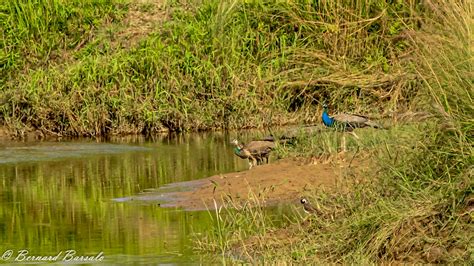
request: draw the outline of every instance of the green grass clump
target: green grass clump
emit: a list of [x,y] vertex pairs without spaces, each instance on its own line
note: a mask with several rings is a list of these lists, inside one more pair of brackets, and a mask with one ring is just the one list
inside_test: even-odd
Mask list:
[[32,69],[50,66],[50,60],[57,61],[59,57],[65,57],[70,52],[81,48],[88,40],[94,29],[101,26],[104,22],[118,20],[123,13],[119,11],[121,1],[104,0],[98,1],[76,0],[72,1],[52,0],[31,1],[27,0],[13,0],[0,3],[2,38],[0,45],[0,82],[12,81],[20,74],[17,72],[25,72]]

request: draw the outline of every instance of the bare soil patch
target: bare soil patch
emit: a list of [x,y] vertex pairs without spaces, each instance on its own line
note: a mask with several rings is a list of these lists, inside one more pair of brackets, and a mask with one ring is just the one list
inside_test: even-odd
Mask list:
[[248,200],[250,196],[264,194],[265,204],[270,205],[280,202],[297,202],[302,195],[307,191],[317,188],[331,189],[335,187],[337,183],[350,173],[353,169],[345,162],[341,162],[329,164],[324,164],[312,162],[306,159],[296,158],[281,159],[271,164],[261,165],[249,170],[216,175],[194,182],[195,188],[189,191],[177,192],[172,192],[173,201],[162,206],[167,207],[182,207],[187,210],[194,210],[211,209],[215,208],[214,201],[219,208],[227,198],[235,201],[244,201]]

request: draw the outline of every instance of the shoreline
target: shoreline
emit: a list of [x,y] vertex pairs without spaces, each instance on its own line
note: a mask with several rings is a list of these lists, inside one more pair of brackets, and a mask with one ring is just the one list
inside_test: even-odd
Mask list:
[[222,207],[229,200],[237,204],[243,204],[256,196],[261,198],[263,206],[270,206],[282,203],[292,203],[299,204],[299,199],[307,193],[316,189],[331,190],[337,188],[339,183],[344,180],[344,175],[351,171],[360,169],[356,167],[350,167],[348,162],[337,161],[332,163],[317,163],[313,160],[302,158],[285,158],[247,170],[219,174],[196,180],[168,184],[158,189],[145,192],[136,196],[117,200],[122,201],[130,200],[153,201],[159,202],[161,207],[170,208],[182,208],[187,211],[209,210]]

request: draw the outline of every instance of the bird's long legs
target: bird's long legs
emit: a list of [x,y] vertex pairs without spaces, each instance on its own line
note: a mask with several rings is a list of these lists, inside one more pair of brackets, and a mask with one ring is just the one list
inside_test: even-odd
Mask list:
[[357,134],[353,131],[352,131],[348,133],[352,134],[356,139],[360,139]]
[[[343,158],[344,154],[347,152],[346,141],[346,136],[344,131],[342,138],[341,147],[342,145],[342,150],[338,155]],[[358,140],[360,139],[356,133],[352,131],[346,133],[350,133],[352,135]]]
[[345,133],[342,133],[342,138],[341,142],[342,150],[338,153],[338,157],[343,160],[344,160],[344,156],[346,152],[346,138]]
[[338,154],[338,156],[343,158],[344,160],[344,155],[347,151],[346,141],[346,137],[345,133],[347,133],[351,134],[355,138],[359,140],[360,139],[354,131],[348,131],[350,132],[346,132],[342,133],[342,142],[341,140],[342,152],[341,150]]
[[345,153],[347,151],[346,146],[346,136],[343,132],[342,143],[342,152]]
[[249,158],[248,156],[249,164],[249,170],[254,166],[258,165],[257,164],[257,159],[255,157],[251,156]]

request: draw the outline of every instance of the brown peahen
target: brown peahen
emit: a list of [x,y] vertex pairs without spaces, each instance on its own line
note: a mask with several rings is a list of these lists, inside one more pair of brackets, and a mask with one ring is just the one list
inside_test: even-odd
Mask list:
[[254,166],[263,162],[264,158],[267,164],[269,161],[269,156],[270,152],[274,149],[275,145],[274,141],[269,139],[265,140],[258,140],[249,142],[245,145],[241,144],[238,140],[234,139],[231,143],[235,145],[234,152],[236,155],[243,159],[249,159],[249,170]]

